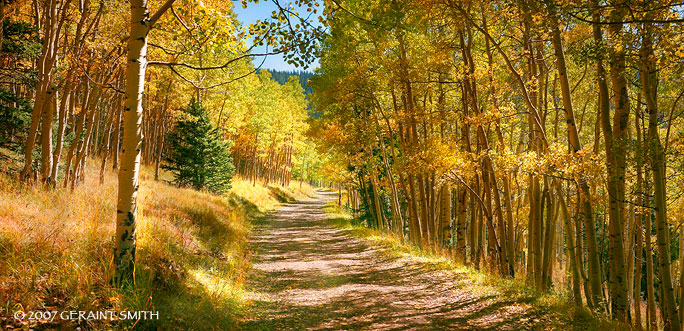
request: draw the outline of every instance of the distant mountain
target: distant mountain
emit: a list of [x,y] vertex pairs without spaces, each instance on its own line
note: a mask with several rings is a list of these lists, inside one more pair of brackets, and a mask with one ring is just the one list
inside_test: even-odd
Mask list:
[[311,95],[313,91],[311,87],[308,86],[308,81],[313,75],[313,73],[308,71],[282,71],[278,70],[268,69],[271,74],[273,80],[276,81],[282,85],[285,84],[290,76],[297,76],[302,87],[307,95]]

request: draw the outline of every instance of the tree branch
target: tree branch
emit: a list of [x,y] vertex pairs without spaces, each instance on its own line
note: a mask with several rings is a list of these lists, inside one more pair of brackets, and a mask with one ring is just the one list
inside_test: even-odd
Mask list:
[[268,52],[266,53],[260,53],[254,54],[250,53],[248,54],[244,54],[229,60],[225,63],[221,65],[212,66],[206,67],[202,67],[180,62],[172,62],[150,61],[149,60],[148,65],[161,65],[171,67],[184,67],[195,70],[212,70],[221,69],[225,68],[232,63],[244,58],[254,56],[266,56],[271,55],[278,54],[278,52]]
[[169,8],[171,8],[171,7],[175,0],[168,0],[150,17],[149,24],[150,30],[154,25]]

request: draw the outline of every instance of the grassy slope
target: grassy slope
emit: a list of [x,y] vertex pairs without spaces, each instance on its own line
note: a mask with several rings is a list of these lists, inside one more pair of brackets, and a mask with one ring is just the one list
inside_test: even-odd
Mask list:
[[576,307],[571,303],[566,291],[562,290],[549,293],[539,293],[519,279],[505,279],[468,267],[456,264],[454,260],[442,254],[427,252],[410,245],[402,243],[399,238],[395,235],[353,224],[351,215],[337,206],[337,202],[333,201],[326,205],[324,209],[329,216],[330,224],[347,230],[349,234],[367,241],[372,244],[386,248],[384,252],[392,256],[412,259],[433,265],[436,270],[449,271],[461,277],[468,277],[468,291],[483,291],[524,303],[536,311],[538,316],[543,315],[551,320],[556,329],[591,330],[620,330],[631,329],[628,325],[613,321],[608,316],[600,315],[594,315],[585,309]]
[[[129,290],[115,290],[108,285],[106,275],[110,272],[116,196],[116,173],[109,172],[103,184],[99,184],[97,162],[91,160],[83,183],[73,192],[63,189],[48,191],[38,188],[27,188],[0,171],[0,327],[9,324],[19,326],[10,316],[18,309],[29,310],[159,310],[159,321],[137,321],[134,329],[228,329],[235,325],[235,317],[242,313],[244,302],[242,290],[248,266],[247,236],[250,228],[250,220],[277,207],[284,196],[288,199],[302,198],[313,192],[310,186],[293,184],[288,188],[255,186],[236,179],[230,193],[222,197],[188,189],[178,188],[153,179],[151,169],[143,169],[139,194],[136,286]],[[97,329],[109,328],[128,329],[136,322],[113,322],[78,322],[81,327]],[[73,322],[47,323],[39,322],[40,327],[75,327]]]

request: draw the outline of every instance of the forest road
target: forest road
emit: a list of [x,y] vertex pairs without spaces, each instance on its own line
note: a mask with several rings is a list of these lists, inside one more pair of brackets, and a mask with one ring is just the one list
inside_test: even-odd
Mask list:
[[336,196],[333,192],[317,191],[318,196],[312,200],[286,205],[255,227],[251,242],[254,251],[253,264],[247,286],[252,304],[250,317],[240,325],[243,330],[490,330],[548,329],[551,321],[534,312],[530,305],[519,298],[515,301],[505,297],[489,286],[475,286],[467,277],[456,272],[437,271],[433,264],[408,258],[394,257],[383,253],[384,248],[372,246],[327,223],[327,216],[322,207]]

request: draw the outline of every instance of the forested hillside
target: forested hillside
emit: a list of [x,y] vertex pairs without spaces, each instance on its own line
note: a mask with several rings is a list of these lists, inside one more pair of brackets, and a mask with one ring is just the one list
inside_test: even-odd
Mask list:
[[307,71],[284,71],[269,69],[272,79],[281,84],[287,83],[288,79],[293,76],[298,78],[300,84],[304,90],[307,95],[311,95],[313,92],[312,88],[309,85],[309,81],[313,75],[313,72]]
[[[0,329],[179,330],[595,329],[682,330],[684,317],[684,6],[678,2],[613,0],[393,0],[268,0],[0,0]],[[302,71],[260,70],[266,56],[275,56]]]

